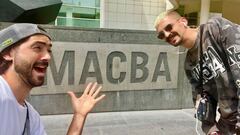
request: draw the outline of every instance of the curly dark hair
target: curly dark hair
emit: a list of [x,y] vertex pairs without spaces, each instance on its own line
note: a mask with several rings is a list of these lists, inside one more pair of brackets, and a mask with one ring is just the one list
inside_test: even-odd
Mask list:
[[28,39],[30,37],[26,37],[28,38],[25,38],[19,41],[5,49],[1,52],[0,53],[0,75],[2,75],[9,67],[12,63],[13,62],[5,59],[4,58],[3,56],[8,53],[9,53],[11,49],[15,47],[20,45]]
[[3,53],[0,53],[0,75],[1,75],[8,69],[12,62],[13,61],[9,61],[5,59],[4,60]]

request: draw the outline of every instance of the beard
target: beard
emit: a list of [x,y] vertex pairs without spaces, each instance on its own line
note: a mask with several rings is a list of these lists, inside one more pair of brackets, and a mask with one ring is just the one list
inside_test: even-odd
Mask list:
[[[167,42],[174,46],[175,47],[177,47],[182,44],[182,36],[180,36],[180,34],[176,32],[171,32],[169,36],[166,38],[166,42]],[[172,41],[175,36],[176,38],[176,36],[180,38],[181,39],[177,42],[173,44],[171,43],[171,39]]]
[[33,64],[32,64],[24,59],[16,58],[15,59],[14,63],[15,67],[14,67],[16,72],[25,83],[31,87],[35,87],[43,85],[44,81],[44,76],[41,76],[33,75],[33,71],[35,66],[40,65],[48,65],[48,62],[44,62],[40,61],[36,62]]

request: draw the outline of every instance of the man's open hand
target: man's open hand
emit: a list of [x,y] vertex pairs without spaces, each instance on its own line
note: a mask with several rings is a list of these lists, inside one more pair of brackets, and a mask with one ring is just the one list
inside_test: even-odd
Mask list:
[[98,83],[88,83],[88,84],[81,97],[77,98],[75,94],[72,92],[68,92],[69,96],[70,94],[73,110],[74,112],[72,113],[83,116],[84,117],[92,110],[96,103],[97,103],[105,97],[105,95],[102,95],[98,97],[98,95],[102,87],[103,86],[96,84]]

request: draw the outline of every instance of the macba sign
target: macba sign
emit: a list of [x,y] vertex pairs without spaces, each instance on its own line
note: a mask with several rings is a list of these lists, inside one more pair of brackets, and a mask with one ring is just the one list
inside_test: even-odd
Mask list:
[[177,88],[178,68],[179,57],[178,53],[179,49],[168,45],[132,44],[101,43],[90,43],[68,42],[53,42],[52,55],[52,59],[49,65],[46,78],[45,79],[45,84],[41,87],[34,89],[45,89],[40,91],[39,90],[33,91],[33,94],[62,93],[64,93],[68,90],[78,91],[83,88],[85,83],[92,81],[96,81],[103,85],[103,91],[110,91],[133,90],[162,89],[170,89]]

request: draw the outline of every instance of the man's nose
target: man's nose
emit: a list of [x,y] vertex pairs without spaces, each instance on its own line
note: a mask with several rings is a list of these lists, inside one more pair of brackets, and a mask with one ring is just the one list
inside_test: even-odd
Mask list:
[[41,59],[45,61],[50,61],[51,60],[51,56],[50,52],[46,51],[48,52],[46,52],[43,54]]
[[168,36],[169,38],[170,32],[170,31],[163,31],[165,36],[165,40]]

